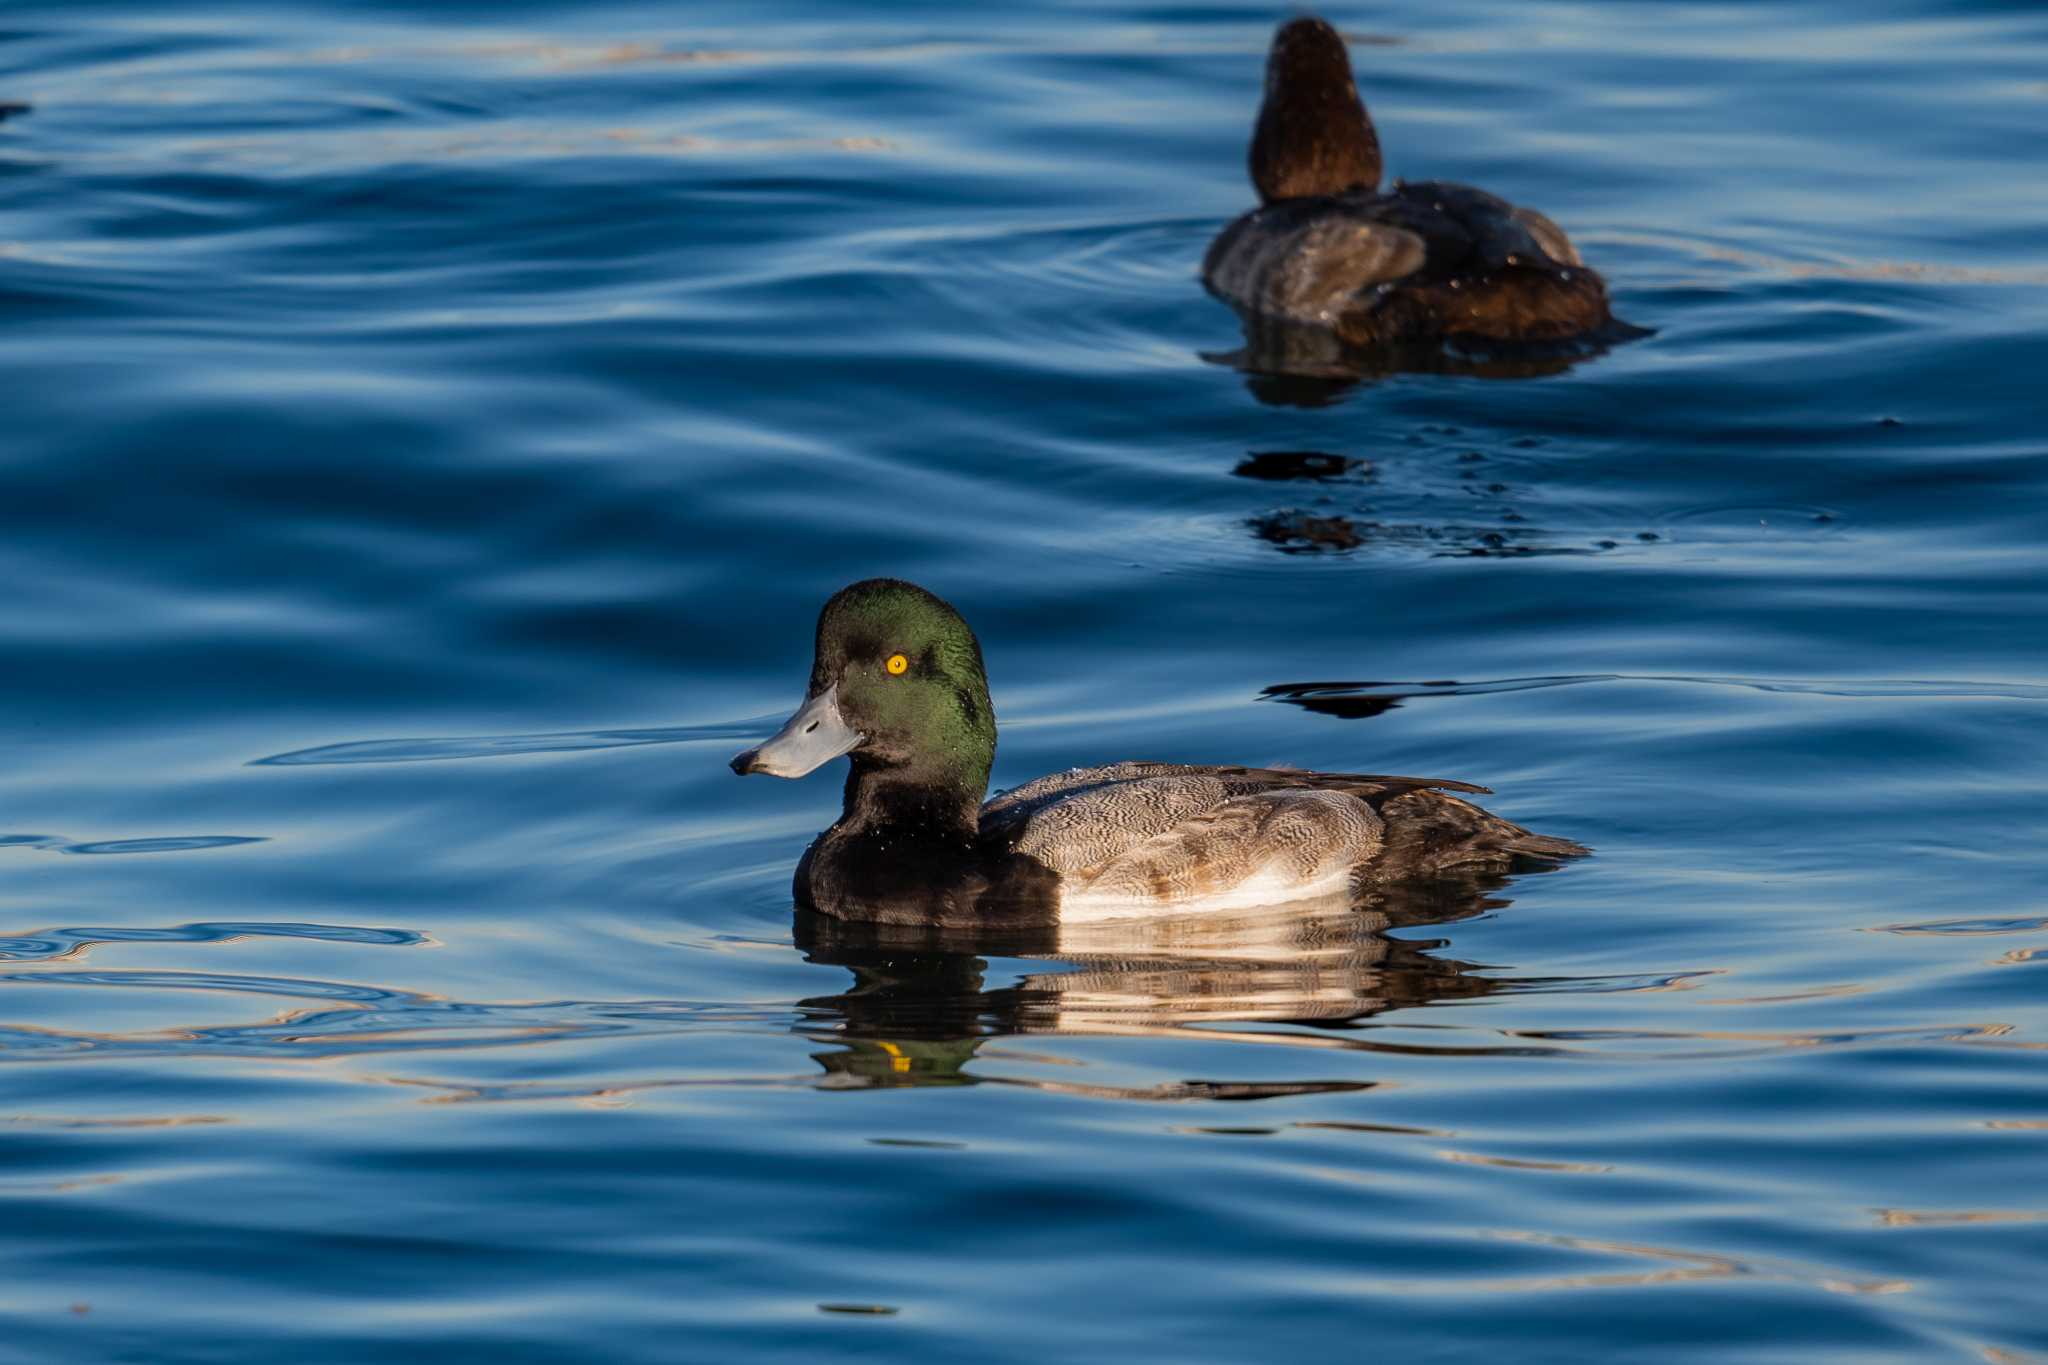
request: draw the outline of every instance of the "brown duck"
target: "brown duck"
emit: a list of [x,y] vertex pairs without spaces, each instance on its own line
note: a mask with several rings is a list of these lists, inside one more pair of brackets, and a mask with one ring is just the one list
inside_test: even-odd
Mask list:
[[1249,315],[1328,329],[1352,347],[1378,347],[1422,342],[1533,343],[1610,340],[1641,333],[1612,318],[1602,277],[1585,266],[1566,234],[1546,216],[1471,187],[1447,182],[1402,182],[1380,191],[1382,164],[1377,137],[1357,91],[1345,45],[1334,27],[1307,16],[1281,26],[1269,53],[1263,101],[1249,155],[1250,173],[1262,204],[1226,227],[1207,251],[1202,273],[1209,289]]

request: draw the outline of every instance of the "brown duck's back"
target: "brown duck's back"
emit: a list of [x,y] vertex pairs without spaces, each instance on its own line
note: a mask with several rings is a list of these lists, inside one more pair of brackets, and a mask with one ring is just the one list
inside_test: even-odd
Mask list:
[[1204,260],[1207,287],[1246,313],[1329,328],[1349,343],[1362,346],[1445,338],[1496,341],[1556,341],[1599,332],[1614,325],[1602,279],[1584,265],[1566,234],[1545,216],[1474,188],[1445,182],[1398,183],[1390,190],[1278,201],[1244,215],[1219,234]]

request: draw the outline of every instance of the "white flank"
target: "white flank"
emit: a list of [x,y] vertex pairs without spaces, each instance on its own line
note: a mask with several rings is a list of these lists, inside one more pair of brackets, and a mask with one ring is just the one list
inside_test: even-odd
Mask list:
[[1253,875],[1224,893],[1170,900],[1146,896],[1136,897],[1099,892],[1062,890],[1058,912],[1060,924],[1092,924],[1169,916],[1185,916],[1242,912],[1246,910],[1284,906],[1348,891],[1353,869],[1343,865],[1312,881],[1291,881],[1270,869]]

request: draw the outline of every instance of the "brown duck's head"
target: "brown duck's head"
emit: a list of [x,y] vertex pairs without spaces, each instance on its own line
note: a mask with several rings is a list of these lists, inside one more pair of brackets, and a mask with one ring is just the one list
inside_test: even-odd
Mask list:
[[1251,176],[1262,202],[1376,189],[1382,172],[1381,157],[1375,132],[1358,95],[1343,38],[1320,18],[1302,17],[1283,24],[1274,37],[1267,65],[1264,95],[1249,158]]

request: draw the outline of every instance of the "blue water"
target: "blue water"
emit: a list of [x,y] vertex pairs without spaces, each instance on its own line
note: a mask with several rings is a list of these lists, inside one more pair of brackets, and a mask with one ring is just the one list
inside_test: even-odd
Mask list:
[[[0,15],[0,96],[37,107],[0,125],[0,1095],[0,1354],[32,1361],[596,1360],[1512,1358],[2048,1360],[2048,899],[2048,548],[2048,235],[2048,12],[1972,0],[1577,6],[1475,1],[1340,9],[1394,174],[1469,180],[1541,207],[1570,230],[1647,338],[1552,375],[1248,376],[1237,322],[1195,280],[1206,239],[1250,200],[1241,162],[1274,10],[1236,5],[876,6],[14,0]],[[735,781],[724,760],[800,699],[817,605],[872,573],[913,577],[957,602],[982,635],[1003,727],[996,783],[1115,757],[1270,762],[1475,779],[1510,818],[1598,850],[1566,870],[1346,921],[1245,925],[1045,951],[862,943],[793,919],[790,868],[837,807],[837,781]]]

